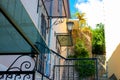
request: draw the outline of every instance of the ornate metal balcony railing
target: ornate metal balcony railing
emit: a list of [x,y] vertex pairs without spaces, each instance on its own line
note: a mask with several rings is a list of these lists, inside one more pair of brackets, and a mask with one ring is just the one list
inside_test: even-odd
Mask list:
[[[14,58],[12,63],[9,64],[11,65],[7,68],[5,69],[7,70],[4,70],[0,71],[0,80],[34,80],[35,79],[35,75],[36,63],[36,58],[31,57],[30,54],[32,53],[29,54],[28,52],[28,55],[12,55],[12,59],[14,57],[16,58]],[[9,54],[6,56],[11,56]],[[2,55],[0,56],[4,56],[6,55]],[[6,57],[9,58],[11,57]]]

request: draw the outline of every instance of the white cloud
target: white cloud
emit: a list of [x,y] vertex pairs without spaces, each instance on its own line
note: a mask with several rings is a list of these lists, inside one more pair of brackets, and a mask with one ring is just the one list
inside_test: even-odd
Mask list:
[[120,21],[119,23],[120,15],[120,11],[118,10],[120,6],[119,3],[119,1],[117,0],[112,1],[114,0],[104,0],[105,10],[105,29],[106,33],[105,31],[106,35],[106,42],[107,50],[106,48],[107,54],[107,59],[109,59],[109,58],[112,54],[113,52],[116,48],[120,42],[120,38],[119,33],[120,35],[119,25]]
[[84,12],[86,13],[86,17],[89,25],[93,27],[95,27],[95,24],[102,22],[103,22],[104,19],[103,18],[104,14],[103,16],[103,3],[101,1],[97,0],[90,0],[86,3],[80,3],[82,4],[78,3],[77,3],[75,7],[79,10],[79,11]]
[[86,17],[87,19],[88,25],[92,26],[94,28],[96,24],[101,22],[105,24],[105,29],[106,43],[107,61],[117,46],[120,42],[120,38],[119,33],[120,35],[119,25],[120,13],[119,9],[120,5],[119,4],[119,0],[102,0],[104,1],[96,0],[90,0],[86,3],[77,3],[75,7],[79,10],[79,11],[84,12],[86,13]]

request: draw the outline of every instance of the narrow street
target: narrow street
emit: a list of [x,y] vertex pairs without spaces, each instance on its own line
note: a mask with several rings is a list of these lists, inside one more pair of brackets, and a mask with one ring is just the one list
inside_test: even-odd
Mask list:
[[119,1],[115,0],[116,1],[110,0],[0,0],[0,80],[120,80],[120,66],[119,62],[120,56],[120,35],[119,37],[120,32],[118,28],[120,15],[118,7],[120,8]]

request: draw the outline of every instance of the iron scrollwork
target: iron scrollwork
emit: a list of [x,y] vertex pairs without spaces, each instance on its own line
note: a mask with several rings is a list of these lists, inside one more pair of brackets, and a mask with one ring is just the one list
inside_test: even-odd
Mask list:
[[[0,72],[0,80],[33,80],[33,77],[35,69],[35,59],[29,56],[20,56],[15,59],[15,60],[10,66],[7,70],[8,71],[1,71],[4,73],[1,74]],[[26,59],[28,60],[23,60]]]
[[53,25],[57,25],[63,23],[64,21],[64,19],[58,18],[57,18],[53,24]]
[[33,79],[32,74],[17,74],[13,73],[15,74],[4,74],[0,76],[0,80],[32,80]]

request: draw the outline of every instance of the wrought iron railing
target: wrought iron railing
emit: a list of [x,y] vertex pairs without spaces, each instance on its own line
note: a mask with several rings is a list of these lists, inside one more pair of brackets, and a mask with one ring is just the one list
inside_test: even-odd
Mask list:
[[97,63],[97,58],[83,58],[79,59],[65,59],[64,65],[54,65],[54,67],[53,80],[98,80],[98,70],[97,66],[98,62]]
[[[84,80],[82,79],[87,80],[98,80],[98,77],[97,58],[92,58],[76,59],[68,59],[63,57],[59,54],[51,50],[50,49],[51,54],[54,58],[53,60],[54,62],[51,61],[51,73],[54,73],[49,76],[46,76],[44,72],[42,72],[44,73],[38,72],[42,75],[41,80]],[[37,70],[37,65],[41,63],[39,63],[35,62],[37,61],[37,57],[34,57],[30,55],[29,56],[27,55],[20,55],[20,57],[19,55],[6,71],[0,71],[0,80],[7,80],[11,79],[18,80],[16,79],[25,80],[35,80],[35,73]],[[19,63],[17,66],[16,64],[19,62]],[[92,70],[92,74],[91,72]],[[28,60],[25,60],[26,59]],[[24,61],[21,61],[22,60]],[[81,71],[82,70],[84,71]],[[89,76],[86,76],[87,75]]]
[[[12,56],[16,58],[15,59],[11,64],[6,70],[0,71],[0,80],[34,80],[35,79],[35,75],[36,63],[36,58],[34,58],[30,56],[27,56],[30,54],[26,55],[14,55]],[[8,56],[9,56],[9,54],[7,55]],[[1,56],[3,56],[2,54]],[[9,58],[11,57],[9,57],[7,57]]]

